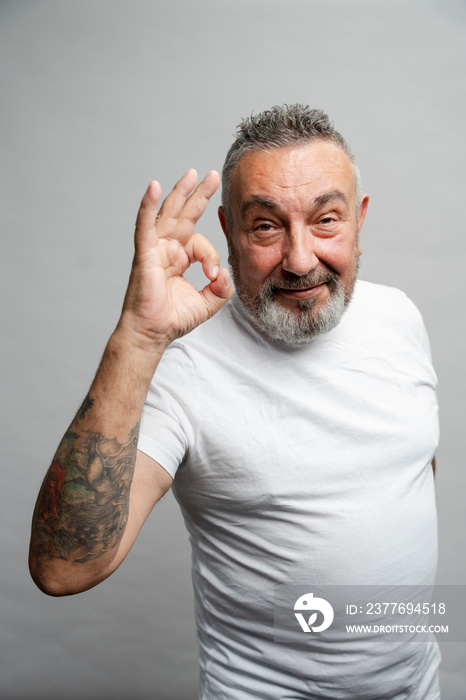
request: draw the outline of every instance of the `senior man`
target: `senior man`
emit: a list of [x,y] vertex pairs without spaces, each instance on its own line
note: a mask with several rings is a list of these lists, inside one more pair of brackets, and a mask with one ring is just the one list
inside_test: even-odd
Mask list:
[[[133,266],[120,320],[110,339],[91,389],[62,441],[42,486],[33,520],[29,568],[37,584],[50,595],[77,593],[101,582],[121,564],[153,506],[172,485],[192,541],[196,617],[200,647],[202,700],[276,699],[433,700],[439,697],[437,674],[439,655],[436,643],[373,644],[364,639],[320,643],[297,631],[296,642],[288,646],[274,641],[274,592],[282,585],[432,584],[436,565],[436,517],[431,464],[437,443],[436,382],[423,323],[413,304],[398,290],[356,281],[361,251],[359,237],[368,203],[351,150],[323,112],[297,105],[275,108],[243,121],[224,164],[220,221],[227,240],[236,294],[212,244],[193,230],[220,181],[212,170],[196,188],[197,174],[189,169],[156,212],[162,192],[157,182],[150,183],[137,217]],[[182,276],[193,261],[200,261],[209,283],[198,293]]]

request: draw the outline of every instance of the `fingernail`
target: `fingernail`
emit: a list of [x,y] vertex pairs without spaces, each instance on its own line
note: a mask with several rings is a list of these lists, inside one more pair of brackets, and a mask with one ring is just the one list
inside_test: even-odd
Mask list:
[[219,268],[218,266],[214,266],[211,271],[211,272],[213,279],[217,279]]

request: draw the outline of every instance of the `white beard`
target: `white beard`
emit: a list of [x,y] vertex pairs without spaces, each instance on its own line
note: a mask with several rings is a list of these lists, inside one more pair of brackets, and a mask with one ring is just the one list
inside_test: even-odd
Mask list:
[[[298,277],[289,274],[281,279],[268,278],[257,296],[252,298],[242,282],[233,252],[230,247],[229,260],[233,279],[238,296],[250,318],[258,327],[272,339],[290,345],[298,345],[307,343],[319,336],[329,332],[337,326],[351,299],[359,266],[359,256],[356,248],[355,252],[355,271],[348,290],[344,289],[336,272],[328,268],[310,273],[304,277]],[[325,282],[329,290],[329,297],[321,308],[314,309],[318,297],[299,301],[296,310],[284,308],[277,298],[277,289],[281,288],[296,289],[314,286]]]

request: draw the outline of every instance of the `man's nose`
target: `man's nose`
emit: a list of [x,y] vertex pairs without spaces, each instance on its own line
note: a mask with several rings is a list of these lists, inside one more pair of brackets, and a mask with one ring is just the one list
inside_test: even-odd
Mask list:
[[314,269],[318,265],[319,260],[316,254],[314,237],[311,231],[305,226],[296,226],[289,230],[284,245],[282,264],[282,269],[298,276],[304,276]]

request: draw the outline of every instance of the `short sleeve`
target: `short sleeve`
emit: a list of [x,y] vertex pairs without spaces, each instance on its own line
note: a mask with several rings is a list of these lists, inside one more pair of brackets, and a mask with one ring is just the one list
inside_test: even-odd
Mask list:
[[420,342],[421,346],[428,356],[430,361],[432,361],[432,356],[431,347],[427,331],[423,321],[421,317],[421,326],[422,324]]
[[414,331],[418,340],[419,345],[425,353],[431,363],[432,361],[432,357],[431,348],[427,331],[421,314],[419,310],[412,300],[403,293],[407,304],[410,309],[413,326]]
[[150,386],[142,415],[138,449],[157,461],[173,478],[179,466],[186,458],[190,448],[195,441],[198,419],[198,397],[196,377],[192,361],[183,346],[175,342],[166,351],[158,367]]

